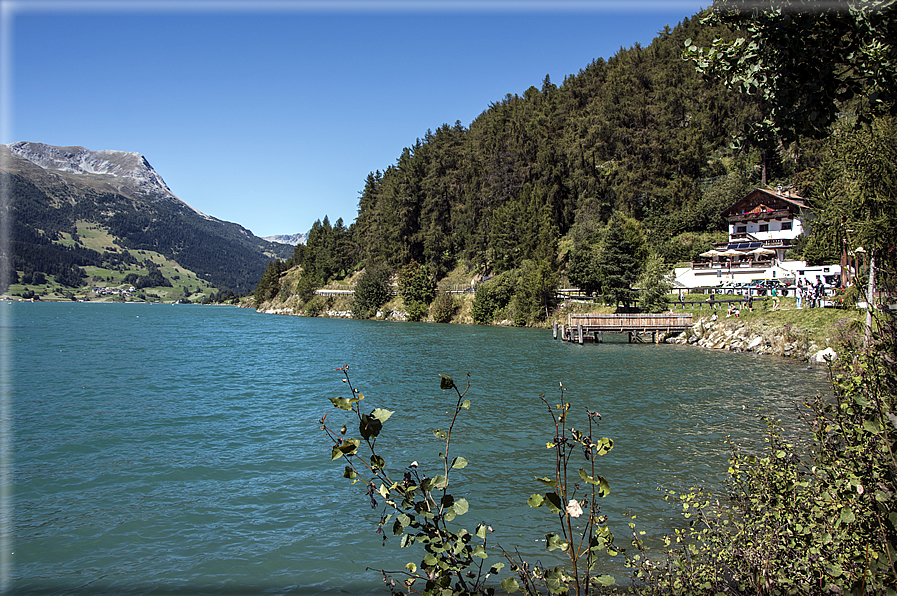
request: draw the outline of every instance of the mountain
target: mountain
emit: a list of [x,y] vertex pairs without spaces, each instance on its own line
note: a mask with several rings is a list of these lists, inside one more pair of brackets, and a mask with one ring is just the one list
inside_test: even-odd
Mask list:
[[[154,265],[144,256],[149,252],[161,256],[213,286],[243,293],[252,290],[271,259],[291,257],[292,247],[258,238],[241,225],[220,220],[199,211],[177,197],[140,153],[107,150],[94,151],[81,147],[58,147],[32,141],[0,145],[0,172],[6,180],[10,200],[2,205],[3,215],[10,222],[11,254],[13,271],[38,272],[54,276],[57,283],[76,288],[87,281],[86,267],[119,271],[126,267],[152,269]],[[88,241],[86,229],[91,239],[103,235],[105,243]]]
[[280,243],[295,246],[299,244],[305,244],[308,236],[307,232],[298,234],[286,235],[277,235],[265,237],[262,239],[272,242]]

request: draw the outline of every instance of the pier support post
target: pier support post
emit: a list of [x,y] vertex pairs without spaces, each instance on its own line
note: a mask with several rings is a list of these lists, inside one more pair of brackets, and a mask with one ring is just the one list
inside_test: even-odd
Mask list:
[[583,343],[583,331],[581,323],[580,325],[579,323],[577,331],[578,342],[581,346]]
[[558,326],[557,322],[554,322],[553,325],[553,339],[556,340],[558,335]]

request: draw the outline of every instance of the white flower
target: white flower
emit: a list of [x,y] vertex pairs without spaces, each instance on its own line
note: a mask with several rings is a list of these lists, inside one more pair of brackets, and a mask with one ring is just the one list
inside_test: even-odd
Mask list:
[[582,507],[580,505],[576,500],[571,499],[568,504],[566,508],[566,513],[572,517],[576,518],[582,515],[583,513]]

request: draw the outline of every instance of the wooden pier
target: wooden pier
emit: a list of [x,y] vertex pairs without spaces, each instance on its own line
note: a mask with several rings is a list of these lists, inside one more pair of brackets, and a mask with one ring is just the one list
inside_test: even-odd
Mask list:
[[629,342],[646,343],[642,336],[650,334],[652,343],[656,343],[660,334],[680,333],[692,327],[694,316],[690,313],[675,313],[645,314],[570,314],[566,325],[555,323],[553,328],[554,338],[581,344],[588,342],[602,343],[604,332],[622,334],[627,332]]

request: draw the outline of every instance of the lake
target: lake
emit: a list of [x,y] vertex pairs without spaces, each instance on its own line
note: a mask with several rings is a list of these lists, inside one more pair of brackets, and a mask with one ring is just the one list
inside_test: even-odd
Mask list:
[[[545,490],[532,477],[551,474],[555,462],[545,446],[555,431],[540,395],[557,403],[562,382],[574,426],[586,428],[585,408],[602,413],[599,435],[614,439],[614,449],[599,461],[600,473],[610,481],[611,493],[601,504],[621,545],[627,546],[629,512],[653,539],[684,523],[656,489],[715,484],[728,468],[727,436],[745,444],[762,444],[761,410],[798,429],[794,401],[828,389],[826,370],[773,357],[704,350],[687,346],[626,344],[625,340],[581,346],[554,340],[547,330],[284,317],[224,306],[63,303],[0,303],[6,408],[6,443],[11,444],[13,521],[7,532],[5,586],[17,594],[95,593],[284,594],[387,593],[378,574],[365,567],[397,569],[424,556],[417,549],[400,549],[392,533],[384,546],[374,530],[383,509],[372,509],[363,490],[342,478],[343,461],[330,462],[330,444],[318,421],[329,412],[328,423],[347,418],[327,398],[349,394],[336,369],[348,363],[353,384],[365,394],[364,410],[383,407],[396,412],[385,424],[380,442],[390,468],[400,470],[413,461],[436,474],[440,447],[431,430],[448,426],[454,393],[439,390],[440,372],[463,384],[469,373],[471,409],[464,412],[454,432],[452,452],[471,462],[454,477],[453,494],[468,498],[471,510],[460,519],[469,530],[482,521],[495,528],[490,540],[550,563],[542,542],[553,518],[544,510],[526,506],[528,496]],[[627,575],[618,562],[609,561],[607,570],[625,582]]]

